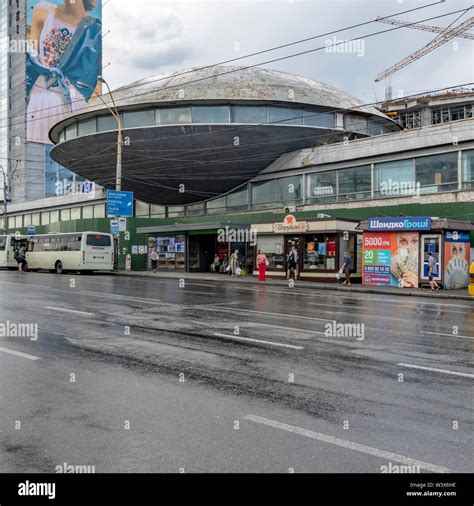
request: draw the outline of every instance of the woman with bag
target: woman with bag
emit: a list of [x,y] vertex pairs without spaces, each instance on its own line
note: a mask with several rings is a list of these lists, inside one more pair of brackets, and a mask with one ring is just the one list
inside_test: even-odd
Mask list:
[[263,250],[260,249],[258,253],[257,259],[258,273],[259,271],[258,281],[266,282],[266,270],[269,263],[266,256],[263,251]]

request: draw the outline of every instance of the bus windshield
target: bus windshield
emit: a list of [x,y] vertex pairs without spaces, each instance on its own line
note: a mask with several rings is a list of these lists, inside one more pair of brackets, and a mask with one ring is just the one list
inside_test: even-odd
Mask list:
[[111,237],[106,235],[94,234],[88,234],[87,237],[86,242],[87,246],[111,247]]

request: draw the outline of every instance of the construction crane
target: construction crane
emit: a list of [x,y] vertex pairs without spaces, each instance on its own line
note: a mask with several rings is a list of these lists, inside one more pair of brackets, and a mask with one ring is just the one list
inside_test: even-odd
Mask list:
[[[398,26],[404,26],[415,29],[435,33],[441,33],[445,31],[445,28],[428,25],[420,24],[415,24],[405,21],[392,18],[386,18],[378,17],[375,19],[379,22],[393,25]],[[468,33],[462,33],[456,36],[458,37],[473,40],[474,40],[474,34]]]
[[439,36],[438,36],[425,46],[387,69],[376,76],[375,82],[378,82],[398,71],[436,49],[453,38],[460,36],[474,25],[474,17],[472,17],[463,23],[450,29],[440,29],[442,30]]

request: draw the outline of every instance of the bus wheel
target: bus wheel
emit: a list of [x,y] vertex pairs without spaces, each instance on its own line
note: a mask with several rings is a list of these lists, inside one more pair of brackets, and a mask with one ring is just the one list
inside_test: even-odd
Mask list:
[[58,274],[63,274],[64,271],[62,262],[61,261],[57,261],[55,265],[55,273]]

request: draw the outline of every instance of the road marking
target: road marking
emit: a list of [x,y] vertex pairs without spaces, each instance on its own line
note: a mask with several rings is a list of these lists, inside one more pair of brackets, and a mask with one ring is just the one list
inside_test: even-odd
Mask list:
[[331,321],[334,319],[309,317],[305,316],[279,313],[251,310],[247,309],[231,308],[219,307],[221,308],[209,308],[210,311],[225,311],[253,313],[274,316],[279,316],[289,318],[297,318],[309,320],[322,321]]
[[177,304],[181,307],[190,308],[201,308],[218,306],[226,304],[240,304],[240,301],[234,301],[232,302],[224,302],[211,304],[207,303],[208,304],[201,304],[187,305]]
[[86,312],[74,310],[63,308],[48,306],[47,306],[44,308],[56,311],[64,312],[82,315],[85,316],[92,316],[96,314],[94,313]]
[[[362,318],[374,318],[378,320],[391,320],[407,322],[406,318],[402,318],[388,317],[384,315],[371,315],[363,313],[356,311],[356,313],[346,313],[348,314]],[[359,308],[347,306],[340,306],[340,309],[331,311],[323,310],[324,312],[331,313],[342,313],[349,309],[362,309],[364,308]],[[314,306],[334,307],[334,304],[327,304],[311,303],[309,302],[306,304]]]
[[41,360],[41,358],[13,350],[0,347],[0,352],[13,355],[16,356],[34,361]]
[[474,336],[467,336],[448,334],[444,333],[440,333],[425,331],[420,331],[421,333],[426,334],[435,335],[452,337],[456,338],[473,339],[474,339]]
[[274,342],[243,337],[237,336],[218,333],[214,333],[215,336],[231,339],[257,343],[270,345],[298,350],[304,349],[303,347],[299,346],[292,345]]
[[288,327],[276,325],[269,324],[259,323],[248,321],[240,325],[259,326],[261,326],[274,328],[299,332],[309,334],[325,335],[325,332],[319,331],[314,331],[297,328],[292,327]]
[[450,469],[387,451],[383,450],[324,434],[305,429],[295,426],[254,415],[246,415],[244,419],[283,430],[337,446],[359,452],[390,461],[395,461],[407,465],[414,465],[431,472],[438,473],[452,473]]
[[474,374],[465,373],[456,371],[452,371],[443,369],[433,368],[429,367],[410,364],[399,363],[398,365],[404,367],[429,371],[460,376],[472,378],[474,378]]

